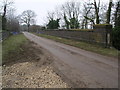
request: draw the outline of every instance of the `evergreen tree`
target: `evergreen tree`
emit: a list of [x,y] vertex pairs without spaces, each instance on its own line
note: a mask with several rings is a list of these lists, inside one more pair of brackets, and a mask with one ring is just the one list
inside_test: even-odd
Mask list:
[[118,1],[116,5],[115,16],[115,28],[113,29],[112,36],[113,34],[112,38],[113,42],[113,46],[117,49],[120,50],[120,1]]
[[55,19],[57,20],[51,19],[47,25],[47,28],[50,29],[58,29],[59,27],[59,20],[61,19]]

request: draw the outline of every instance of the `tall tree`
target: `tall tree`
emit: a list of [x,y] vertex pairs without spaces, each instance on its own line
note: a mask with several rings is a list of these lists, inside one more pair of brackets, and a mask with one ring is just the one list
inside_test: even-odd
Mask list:
[[3,11],[2,16],[2,30],[6,30],[6,25],[7,21],[6,14],[8,9],[13,3],[13,1],[7,0],[3,0],[2,3],[2,7]]
[[83,17],[82,22],[82,29],[87,29],[88,28],[88,24],[91,23],[91,24],[95,24],[94,20],[95,18],[95,16],[93,12],[94,12],[93,8],[92,4],[93,5],[90,1],[90,0],[89,1],[88,3],[88,1],[83,3],[83,7],[82,14]]
[[71,29],[75,29],[79,28],[79,21],[75,18],[71,18],[70,21],[70,27]]
[[[92,22],[90,23],[94,24],[106,23],[106,21],[110,22],[109,18],[112,16],[110,16],[111,14],[111,10],[112,4],[110,1],[108,9],[106,12],[107,5],[105,3],[101,3],[100,0],[97,2],[96,1],[97,0],[93,0],[95,1],[93,3],[88,3],[90,2],[85,3],[83,11],[84,11],[83,14],[83,15],[85,18],[85,20],[83,20],[85,24],[86,27],[87,23],[86,21],[89,20],[90,22],[88,23]],[[108,20],[107,17],[106,16],[108,16]]]
[[120,1],[118,1],[116,5],[116,8],[114,16],[115,20],[114,19],[115,23],[115,27],[116,27],[120,26]]
[[7,28],[6,26],[7,30],[12,31],[17,31],[18,33],[19,29],[19,22],[17,16],[15,14],[15,9],[13,9],[9,10],[9,12],[7,14]]
[[2,24],[2,16],[0,14],[0,30],[2,30],[2,26],[1,28]]
[[[83,21],[82,22],[82,28],[87,28],[88,24],[88,20],[89,21],[93,24],[99,24],[100,22],[99,12],[100,6],[100,0],[99,0],[98,5],[96,1],[97,0],[93,0],[95,1],[93,3],[89,1],[90,2],[85,2],[83,6],[84,8],[83,9],[83,13],[82,13],[84,17]],[[95,22],[95,20],[96,20],[96,21]]]
[[[76,22],[78,24],[79,20],[80,12],[81,14],[80,7],[80,3],[73,1],[69,2],[65,2],[67,3],[63,4],[61,8],[63,13],[63,17],[65,24],[65,25],[68,30],[69,26],[70,28],[79,28],[79,25],[77,25],[77,27],[76,26]],[[74,22],[74,23],[73,24],[73,22]]]
[[97,0],[94,0],[94,5],[96,18],[96,24],[99,24],[100,23],[99,16],[99,10],[100,4],[100,0],[99,0],[98,5],[98,7],[96,1]]
[[60,20],[59,13],[57,9],[56,12],[48,12],[47,18],[48,20],[47,25],[46,23],[47,29],[58,29],[60,26],[59,22]]
[[85,23],[84,21],[85,25],[85,29],[87,29],[88,23],[88,19],[85,18],[89,16],[88,15],[90,12],[92,7],[87,7],[84,3],[84,9],[85,17],[84,15],[85,19]]
[[106,23],[109,24],[110,22],[111,12],[112,4],[112,0],[110,0],[109,3],[108,9],[107,12],[107,19]]
[[35,19],[36,15],[34,11],[30,10],[25,10],[27,11],[23,11],[23,13],[19,16],[20,18],[20,22],[26,24],[28,28],[28,32],[29,30],[30,25],[35,23]]
[[64,16],[65,26],[68,30],[69,28],[70,22],[68,20],[65,13],[64,12]]
[[119,50],[120,50],[120,1],[117,1],[116,6],[115,15],[114,13],[115,21],[115,26],[112,32],[112,41],[113,39],[112,43],[115,48]]
[[55,19],[55,13],[53,12],[48,12],[48,13],[47,17],[48,21]]

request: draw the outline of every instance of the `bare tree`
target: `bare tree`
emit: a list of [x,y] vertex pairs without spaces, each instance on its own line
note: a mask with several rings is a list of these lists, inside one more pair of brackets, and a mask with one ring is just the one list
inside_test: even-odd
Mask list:
[[2,16],[0,14],[0,30],[2,30],[2,26],[1,28],[2,24]]
[[3,11],[2,14],[2,30],[6,30],[6,22],[7,24],[6,14],[9,7],[12,6],[13,2],[13,1],[8,0],[3,0],[1,3],[3,4],[1,6]]
[[17,16],[15,14],[15,9],[10,9],[9,12],[8,11],[6,18],[7,16],[7,28],[6,26],[7,30],[12,31],[19,32],[19,25],[20,27],[19,22]]
[[65,26],[68,30],[69,28],[69,24],[70,26],[69,22],[70,23],[67,18],[65,12],[64,14],[64,18]]
[[58,14],[59,14],[58,10],[55,11],[57,12],[48,12],[47,19],[46,28],[49,29],[58,29],[59,28],[59,24],[60,18]]
[[[68,25],[70,28],[79,28],[78,21],[79,23],[79,17],[81,12],[80,9],[80,3],[73,1],[69,2],[66,2],[66,3],[62,5],[62,14],[64,15],[62,15],[65,23],[68,29]],[[69,22],[69,23],[68,24],[68,22]],[[76,27],[76,25],[77,25],[77,26]]]
[[55,13],[53,12],[48,12],[48,13],[47,17],[48,21],[55,19]]
[[[88,20],[94,24],[106,23],[106,20],[108,24],[110,21],[111,15],[110,17],[112,4],[111,0],[110,1],[109,6],[107,11],[106,12],[107,4],[105,3],[101,3],[100,0],[99,0],[97,4],[96,0],[93,1],[95,2],[91,3],[85,3],[84,7],[83,14],[85,18],[83,21],[84,24],[85,22],[85,27],[86,29],[87,21]],[[106,16],[107,13],[107,18]]]
[[106,23],[109,24],[110,22],[111,11],[112,5],[112,0],[110,0],[109,2],[108,11],[107,9],[107,13],[106,17],[107,15],[107,19]]
[[107,4],[106,3],[102,3],[101,2],[99,15],[100,23],[106,23],[107,17],[106,19],[106,14],[107,10],[106,12]]
[[[92,7],[87,7],[84,3],[84,7],[85,11],[84,9],[85,15],[84,17],[88,17],[88,15],[90,12]],[[85,29],[87,29],[88,21],[88,19],[85,19]]]
[[94,13],[92,5],[90,1],[90,0],[88,1],[90,2],[84,2],[83,4],[82,17],[83,15],[82,24],[82,29],[85,29],[83,28],[87,29],[88,28],[88,24],[91,23],[91,24],[95,24],[94,20],[95,18],[95,14],[94,16],[93,11]]
[[100,4],[100,0],[99,1],[97,6],[96,0],[94,0],[94,5],[96,18],[96,24],[99,24],[100,23],[99,16],[99,10]]
[[114,19],[115,25],[114,23],[115,27],[120,27],[120,1],[117,1],[116,6],[115,12],[114,15]]
[[27,11],[23,11],[22,15],[20,15],[20,19],[21,23],[23,23],[27,25],[28,29],[29,32],[29,29],[30,25],[35,23],[35,19],[36,15],[34,11],[30,10],[25,10]]
[[100,24],[101,20],[103,22],[105,18],[104,16],[106,15],[106,7],[105,9],[106,5],[105,4],[101,4],[100,0],[97,2],[96,1],[96,0],[93,1],[95,2],[91,2],[91,0],[88,1],[90,2],[84,2],[83,7],[83,8],[82,12],[83,10],[82,14],[84,18],[82,20],[82,28],[88,28],[88,25],[90,25],[92,29],[93,24]]

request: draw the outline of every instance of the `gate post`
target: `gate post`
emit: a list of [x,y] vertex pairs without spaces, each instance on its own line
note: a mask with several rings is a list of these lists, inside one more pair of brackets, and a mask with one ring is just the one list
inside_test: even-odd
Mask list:
[[112,32],[112,25],[108,24],[98,24],[93,26],[94,32],[100,34],[102,36],[100,37],[101,39],[100,43],[103,43],[105,47],[111,48],[110,47],[112,44],[112,38],[111,40],[112,36],[111,38],[112,34],[111,36]]

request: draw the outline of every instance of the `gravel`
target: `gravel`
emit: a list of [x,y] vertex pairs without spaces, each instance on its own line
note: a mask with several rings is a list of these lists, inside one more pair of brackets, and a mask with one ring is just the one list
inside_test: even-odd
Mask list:
[[[3,88],[68,88],[69,86],[62,80],[60,76],[59,76],[53,71],[53,67],[51,65],[47,66],[41,66],[43,67],[36,66],[36,63],[29,62],[25,62],[23,63],[15,64],[11,66],[3,66]],[[34,71],[33,69],[34,67]]]
[[0,66],[0,90],[2,89],[2,66]]
[[[70,86],[62,79],[60,75],[59,75],[54,71],[53,62],[54,61],[48,53],[45,53],[47,52],[36,45],[32,45],[32,49],[30,46],[30,44],[29,43],[29,48],[25,48],[27,49],[27,53],[26,50],[24,49],[25,56],[27,54],[27,56],[20,58],[20,60],[13,62],[9,64],[3,65],[2,70],[2,88],[69,88]],[[34,59],[33,56],[32,51],[34,54]],[[27,57],[29,58],[26,58]]]

